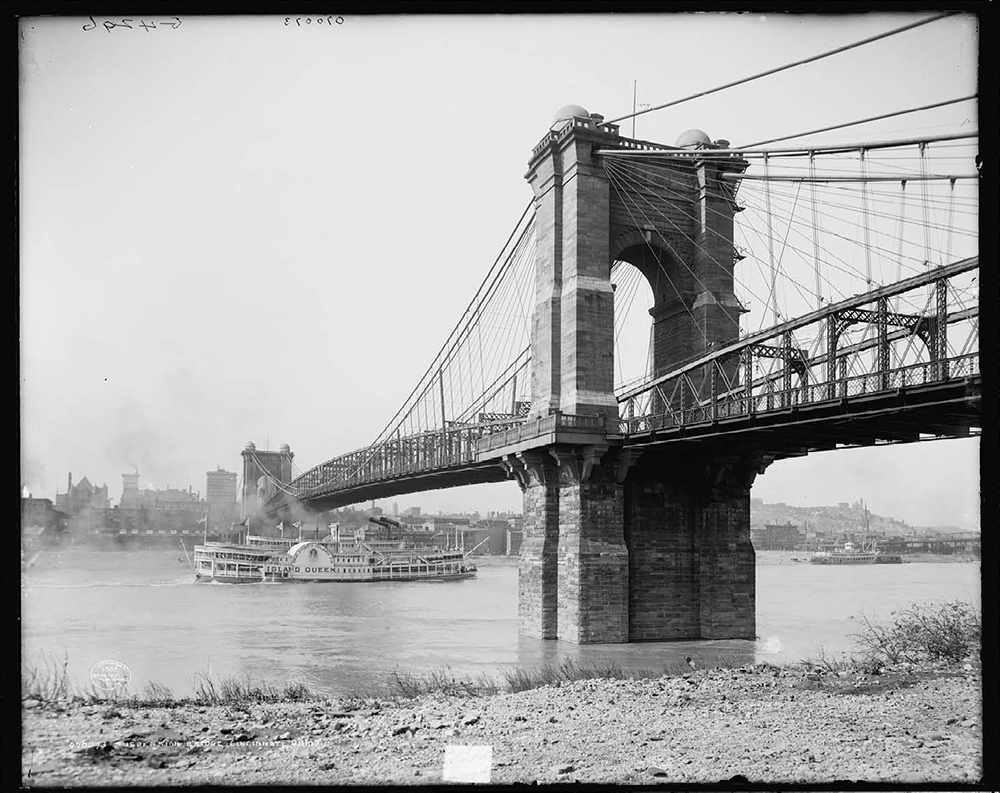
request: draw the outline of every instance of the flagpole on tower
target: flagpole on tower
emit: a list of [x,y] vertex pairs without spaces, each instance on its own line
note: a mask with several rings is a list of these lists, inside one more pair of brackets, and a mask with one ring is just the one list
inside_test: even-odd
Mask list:
[[635,139],[635,126],[636,104],[636,94],[637,80],[633,80],[633,103],[632,126],[632,138]]

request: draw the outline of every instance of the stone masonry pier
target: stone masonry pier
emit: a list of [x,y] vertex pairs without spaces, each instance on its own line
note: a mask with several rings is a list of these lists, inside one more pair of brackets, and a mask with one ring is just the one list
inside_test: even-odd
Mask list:
[[[724,171],[741,173],[747,164],[741,158],[709,156],[716,146],[699,130],[688,131],[675,148],[620,138],[617,127],[573,104],[558,111],[551,130],[534,149],[526,177],[534,192],[536,215],[536,275],[532,338],[532,419],[554,414],[618,418],[618,406],[614,392],[614,298],[609,275],[614,261],[627,261],[643,273],[653,290],[654,365],[659,372],[738,337],[740,306],[733,293],[733,193],[719,176]],[[581,439],[580,443],[557,443],[509,451],[502,464],[522,487],[525,519],[519,583],[519,614],[524,635],[582,643],[703,638],[753,638],[755,634],[754,551],[750,541],[749,491],[762,462],[752,459],[678,458],[676,453],[651,450],[641,453]],[[612,191],[598,149],[648,148],[674,154],[669,183],[636,177],[637,187],[656,210],[653,222],[639,225],[620,195]]]

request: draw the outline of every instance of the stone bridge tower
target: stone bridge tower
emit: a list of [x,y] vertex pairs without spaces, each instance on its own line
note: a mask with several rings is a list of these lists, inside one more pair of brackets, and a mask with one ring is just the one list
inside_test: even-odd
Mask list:
[[[615,126],[573,104],[559,111],[549,132],[533,149],[526,178],[534,191],[536,214],[536,275],[532,341],[532,414],[537,417],[556,413],[618,420],[618,407],[614,392],[614,298],[609,274],[614,261],[627,261],[643,273],[653,290],[654,366],[664,372],[738,337],[740,306],[733,292],[735,187],[721,175],[742,173],[749,164],[739,156],[715,151],[729,147],[697,130],[688,131],[673,147],[622,138]],[[749,535],[749,489],[764,461],[715,452],[687,460],[670,451],[637,451],[597,440],[559,443],[510,454],[506,463],[523,490],[525,524],[519,584],[521,631],[531,636],[596,643],[689,638],[753,638],[755,629],[754,554]],[[612,186],[600,152],[658,150],[657,168],[643,168],[638,158],[627,196]],[[627,202],[638,196],[649,209],[640,224]]]
[[276,494],[278,488],[275,482],[286,484],[292,480],[292,466],[294,455],[287,444],[281,444],[279,451],[257,449],[254,443],[248,442],[241,454],[243,461],[243,487],[241,495],[242,510],[250,521],[250,527],[256,533],[266,533],[267,522],[258,514],[263,505]]
[[[603,124],[603,117],[571,104],[558,112],[550,131],[533,150],[526,178],[534,191],[536,210],[536,275],[532,346],[533,414],[557,411],[573,414],[618,416],[613,390],[614,304],[609,272],[615,260],[627,261],[642,272],[654,293],[654,367],[664,372],[708,352],[712,346],[737,340],[741,307],[733,291],[735,182],[723,179],[722,173],[741,174],[749,164],[739,156],[711,154],[729,142],[713,143],[701,130],[686,131],[673,147],[621,138],[616,125]],[[641,155],[642,150],[658,150],[658,168],[643,168],[640,159],[632,172],[628,196],[612,187],[598,150],[618,149]],[[645,209],[641,222],[626,199],[637,198]]]

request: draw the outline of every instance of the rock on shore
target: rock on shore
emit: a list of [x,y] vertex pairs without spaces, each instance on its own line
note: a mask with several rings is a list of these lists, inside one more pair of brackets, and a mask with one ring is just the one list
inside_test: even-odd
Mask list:
[[485,770],[492,783],[573,782],[621,784],[739,781],[782,783],[851,781],[971,783],[980,780],[982,765],[981,671],[968,666],[887,670],[876,676],[764,665],[706,671],[648,680],[590,680],[486,697],[430,695],[400,702],[369,700],[206,706],[185,703],[167,707],[23,702],[22,782],[29,786],[102,785],[420,784],[463,780],[457,764],[445,768],[446,753],[455,758],[455,747],[491,747]]

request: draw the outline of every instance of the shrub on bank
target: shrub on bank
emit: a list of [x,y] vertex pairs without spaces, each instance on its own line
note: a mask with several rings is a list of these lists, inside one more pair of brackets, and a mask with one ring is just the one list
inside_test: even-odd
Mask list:
[[213,705],[224,704],[237,705],[294,701],[303,701],[313,698],[305,684],[292,682],[286,683],[282,686],[276,686],[265,681],[253,681],[249,676],[224,678],[216,681],[208,675],[198,675],[195,680],[195,694],[193,701],[198,704]]
[[959,662],[979,650],[981,643],[981,616],[971,604],[958,600],[944,603],[913,603],[891,614],[892,619],[886,624],[874,622],[867,617],[862,617],[862,632],[853,635],[861,646],[876,658],[884,658],[890,663],[908,662],[915,663],[926,660]]
[[61,661],[56,659],[54,655],[42,655],[38,664],[27,667],[23,670],[21,682],[22,700],[34,700],[45,703],[67,699],[72,696],[72,687],[68,673],[68,657],[65,653]]

